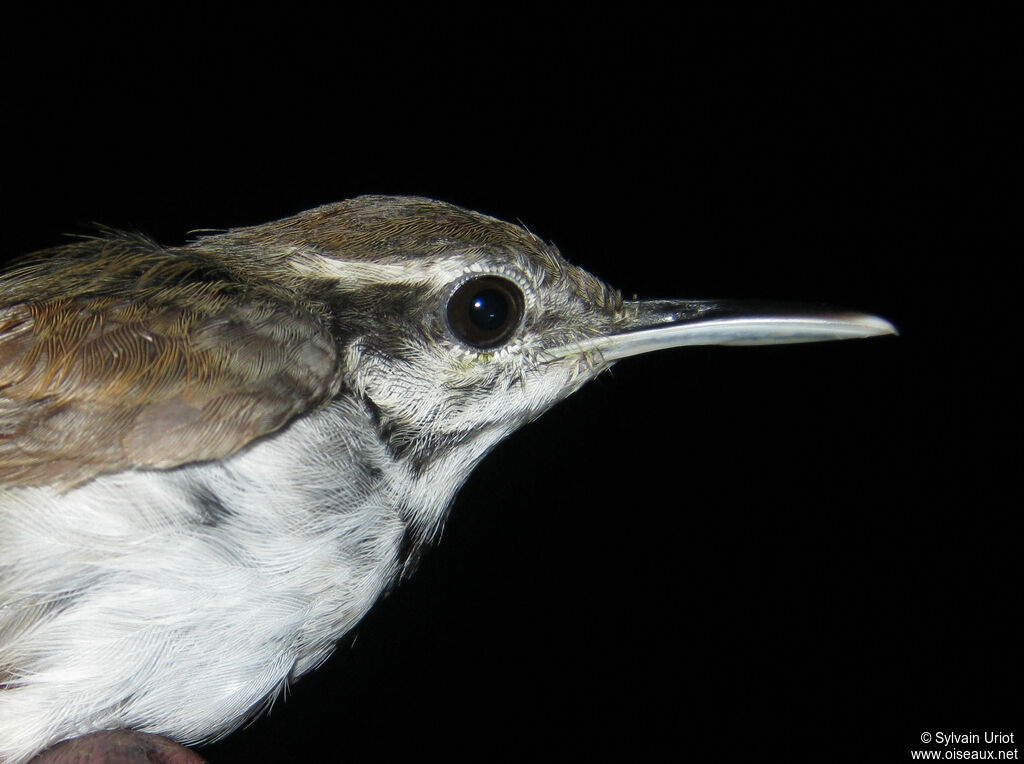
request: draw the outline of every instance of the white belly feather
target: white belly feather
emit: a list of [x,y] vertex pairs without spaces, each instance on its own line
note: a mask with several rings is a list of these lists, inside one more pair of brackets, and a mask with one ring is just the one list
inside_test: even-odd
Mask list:
[[339,403],[295,423],[285,432],[258,442],[228,460],[167,471],[130,472],[104,476],[63,495],[47,488],[0,490],[0,761],[17,764],[56,740],[100,729],[123,727],[167,735],[186,743],[207,740],[230,731],[295,678],[328,657],[337,639],[356,624],[396,576],[404,523],[387,488],[389,471],[400,470],[379,443],[364,440],[371,427],[345,427],[357,413],[351,404]]

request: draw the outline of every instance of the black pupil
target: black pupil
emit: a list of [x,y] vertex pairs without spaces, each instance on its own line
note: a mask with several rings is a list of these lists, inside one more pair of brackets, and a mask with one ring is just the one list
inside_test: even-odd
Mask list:
[[464,343],[477,348],[491,348],[503,344],[516,329],[523,317],[524,303],[522,292],[514,282],[498,276],[480,276],[468,280],[460,285],[451,296],[446,307],[447,323],[453,334]]
[[469,318],[476,327],[485,332],[491,332],[501,329],[508,316],[508,304],[504,295],[495,289],[484,289],[475,296],[469,308]]

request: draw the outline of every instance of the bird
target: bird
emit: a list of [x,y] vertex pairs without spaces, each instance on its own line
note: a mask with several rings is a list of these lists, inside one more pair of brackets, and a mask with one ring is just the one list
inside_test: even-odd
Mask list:
[[687,345],[765,345],[868,337],[896,333],[888,320],[851,311],[697,299],[629,300],[521,225],[423,197],[369,195],[329,204],[266,224],[205,232],[180,246],[163,246],[141,234],[105,229],[24,257],[0,277],[0,763],[21,764],[59,742],[121,730],[197,745],[221,738],[264,709],[300,677],[318,667],[379,599],[410,574],[437,539],[454,496],[475,466],[503,439],[627,356]]

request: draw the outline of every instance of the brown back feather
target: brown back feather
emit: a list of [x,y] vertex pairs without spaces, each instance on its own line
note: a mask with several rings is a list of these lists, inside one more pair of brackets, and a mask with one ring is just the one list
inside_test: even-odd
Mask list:
[[189,462],[226,457],[257,437],[278,429],[296,415],[331,398],[341,385],[336,349],[328,331],[312,308],[287,299],[280,291],[243,284],[196,256],[164,250],[139,238],[116,235],[56,248],[0,279],[0,485],[54,484],[68,488],[100,473],[129,468],[167,468]]

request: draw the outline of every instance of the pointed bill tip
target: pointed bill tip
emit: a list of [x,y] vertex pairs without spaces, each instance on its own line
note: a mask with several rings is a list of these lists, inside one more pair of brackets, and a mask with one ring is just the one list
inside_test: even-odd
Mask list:
[[879,316],[856,312],[838,312],[831,316],[823,315],[822,320],[826,322],[832,322],[837,326],[841,324],[845,325],[850,333],[849,338],[865,338],[877,336],[893,335],[898,336],[900,332],[891,322]]

